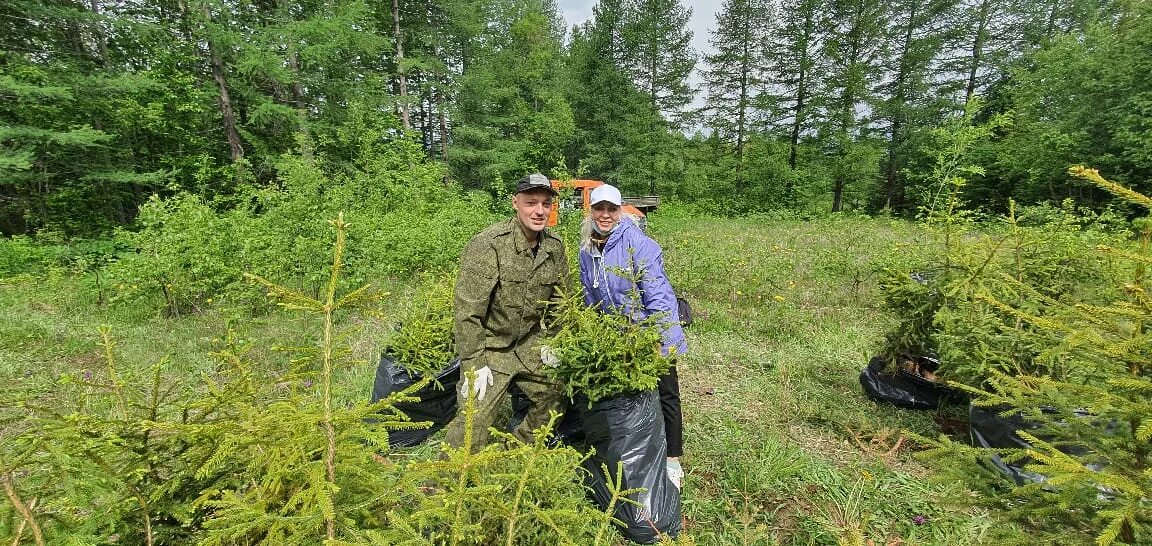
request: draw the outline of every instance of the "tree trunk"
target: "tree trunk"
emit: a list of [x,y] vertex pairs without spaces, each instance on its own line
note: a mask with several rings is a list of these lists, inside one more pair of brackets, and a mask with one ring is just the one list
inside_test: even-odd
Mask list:
[[446,98],[441,87],[436,87],[435,92],[439,124],[439,137],[441,160],[447,161],[449,156],[448,151],[449,131],[447,113]]
[[[653,49],[649,49],[648,56],[649,65],[648,69],[649,85],[649,94],[652,107],[658,117],[663,120],[663,113],[660,108],[658,100],[658,92],[656,82],[656,72],[658,68],[657,60],[658,52]],[[650,140],[649,147],[649,156],[650,164],[648,174],[649,181],[648,186],[648,194],[653,196],[656,192],[656,184],[657,150]],[[650,128],[650,134],[649,139],[652,139],[661,128],[654,126]],[[650,41],[650,45],[654,48],[656,47],[654,41]]]
[[308,111],[303,89],[299,55],[295,48],[291,46],[288,58],[289,68],[294,78],[290,87],[292,105],[297,115],[298,129],[302,136],[300,144],[302,157],[310,163],[313,161],[315,144],[311,137]]
[[971,62],[969,68],[968,80],[965,95],[965,100],[966,104],[971,101],[975,93],[979,68],[983,58],[983,50],[986,37],[990,9],[991,0],[983,0],[980,7],[978,24],[971,51]]
[[902,194],[899,177],[899,149],[903,144],[903,127],[906,115],[908,67],[909,62],[908,57],[919,4],[913,1],[910,8],[901,46],[897,76],[894,83],[895,89],[893,100],[893,108],[891,132],[888,150],[888,163],[886,175],[886,208],[893,210],[900,206],[900,194]]
[[890,138],[888,153],[888,163],[886,175],[886,207],[890,210],[894,210],[902,205],[902,190],[899,178],[899,167],[898,163],[900,160],[897,148],[902,145],[902,138],[897,135],[903,130],[902,125],[902,116],[898,116],[893,122],[891,140]]
[[740,92],[737,116],[738,116],[737,125],[736,152],[735,192],[740,195],[744,190],[744,175],[743,170],[745,158],[745,138],[747,121],[749,76],[751,69],[750,63],[749,40],[751,32],[749,18],[745,17],[743,22],[744,26],[744,38],[741,51],[742,55],[740,80]]
[[[812,39],[812,35],[815,31],[812,11],[806,11],[805,15],[801,58],[798,64],[796,103],[792,128],[790,135],[789,166],[794,172],[798,164],[798,145],[804,121],[804,110],[807,105],[807,74],[807,68],[810,61],[810,47]],[[791,199],[791,182],[789,182],[786,194]]]
[[[218,104],[219,104],[227,138],[230,148],[232,162],[238,162],[244,155],[241,139],[236,127],[235,116],[231,99],[225,76],[224,65],[213,40],[207,37],[206,41],[208,49],[210,64],[214,80],[218,87],[219,93]],[[207,4],[202,4],[202,13],[207,23],[212,23],[211,13]]]
[[106,71],[110,71],[111,67],[108,54],[107,39],[100,22],[100,14],[98,0],[90,0],[90,8],[95,17],[94,33],[96,38],[98,53],[100,59],[101,65]]
[[398,0],[392,0],[392,12],[394,28],[394,37],[396,53],[397,75],[398,79],[401,117],[405,132],[411,129],[407,92],[406,69],[403,65],[404,64],[403,41],[400,29],[400,20],[399,15]]
[[806,75],[801,67],[799,74],[799,80],[795,111],[790,136],[789,163],[790,168],[795,171],[797,167],[798,157],[798,146],[802,125],[801,113],[806,105],[805,88],[805,80]]
[[845,180],[843,175],[838,175],[834,181],[833,196],[833,201],[831,211],[834,212],[841,212],[843,192],[845,187]]
[[[854,82],[846,78],[841,96],[840,156],[841,170],[848,156],[849,143],[855,123],[854,109],[856,102]],[[851,74],[851,70],[860,62],[860,51],[862,47],[862,32],[860,28],[863,8],[858,0],[852,5],[857,9],[853,14],[853,26],[849,34],[850,38],[848,60],[845,64],[845,76]],[[839,174],[835,182],[832,212],[841,211],[843,190],[847,184],[843,174]]]
[[[313,156],[312,144],[308,122],[308,116],[302,81],[302,72],[299,60],[299,54],[292,38],[290,37],[286,40],[288,69],[292,76],[292,81],[289,87],[289,97],[285,102],[291,105],[296,112],[297,116],[298,129],[303,135],[302,153],[307,159],[311,160]],[[287,0],[278,0],[278,7],[280,16],[285,24],[296,22],[291,11],[291,6]],[[277,95],[281,95],[277,84]]]

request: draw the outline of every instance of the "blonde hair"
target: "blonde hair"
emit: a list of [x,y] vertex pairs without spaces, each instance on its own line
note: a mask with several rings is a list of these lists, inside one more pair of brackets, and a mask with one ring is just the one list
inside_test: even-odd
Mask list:
[[[590,213],[585,215],[580,228],[580,246],[581,250],[590,251],[593,245],[592,238],[594,221]],[[626,218],[630,219],[635,226],[639,227],[640,223],[640,217],[634,214],[622,211],[620,221]],[[619,220],[616,226],[619,227]]]

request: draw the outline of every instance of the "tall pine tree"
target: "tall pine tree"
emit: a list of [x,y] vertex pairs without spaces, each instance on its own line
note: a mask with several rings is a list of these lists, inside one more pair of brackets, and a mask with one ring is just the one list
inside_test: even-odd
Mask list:
[[832,211],[841,211],[846,187],[869,172],[874,173],[875,150],[873,145],[864,140],[866,125],[863,113],[874,105],[876,88],[881,80],[879,65],[885,44],[883,38],[886,16],[885,3],[878,0],[831,0],[832,24],[823,42],[825,55],[828,61],[827,70],[821,84],[825,95],[824,110],[824,133],[831,161],[832,183]]
[[785,203],[794,204],[796,190],[792,182],[800,166],[799,158],[802,137],[814,133],[821,100],[820,89],[818,85],[823,59],[823,42],[828,36],[822,31],[829,23],[824,16],[828,0],[785,0],[779,11],[779,23],[770,38],[767,48],[770,86],[763,108],[768,114],[768,125],[775,133],[784,135],[788,143],[788,164],[794,175],[785,179],[784,197]]
[[890,11],[886,40],[890,47],[883,64],[886,82],[880,89],[882,100],[877,105],[877,116],[888,133],[888,138],[884,172],[884,192],[872,198],[878,205],[892,210],[903,211],[905,204],[903,170],[908,161],[909,143],[917,129],[932,127],[952,107],[943,97],[934,79],[934,68],[942,48],[947,42],[951,12],[956,0],[899,0],[889,4]]
[[566,155],[568,163],[581,176],[605,180],[627,191],[643,191],[648,189],[648,179],[651,175],[653,142],[666,138],[667,126],[646,92],[638,88],[627,69],[628,47],[625,41],[625,26],[629,18],[628,7],[622,0],[603,0],[594,7],[592,19],[575,29],[568,49],[566,94],[572,106],[576,125],[576,132]]
[[692,9],[684,7],[679,0],[632,0],[625,12],[624,24],[622,29],[624,53],[622,67],[628,71],[636,85],[647,94],[651,105],[666,116],[674,124],[679,122],[686,106],[692,102],[695,93],[686,81],[696,65],[696,54],[690,45],[692,34],[688,27]]
[[717,26],[709,40],[715,52],[705,56],[704,84],[708,94],[706,107],[708,127],[731,144],[735,159],[734,190],[741,194],[745,185],[744,167],[747,143],[753,128],[761,124],[762,110],[757,108],[767,80],[767,70],[764,49],[773,28],[774,13],[771,0],[726,0],[717,18]]
[[633,82],[647,97],[650,109],[660,114],[663,118],[649,117],[650,123],[643,131],[638,152],[633,158],[637,160],[628,178],[646,181],[643,191],[656,194],[658,185],[678,183],[678,179],[683,170],[682,155],[678,150],[684,139],[677,133],[670,132],[683,125],[686,108],[694,99],[694,90],[687,84],[696,62],[696,54],[690,45],[692,34],[688,27],[692,11],[677,0],[631,0],[624,6],[621,33],[622,57],[620,67],[629,74]]
[[470,66],[462,74],[453,135],[455,148],[448,159],[454,176],[463,183],[475,187],[486,187],[497,182],[508,182],[531,171],[547,172],[562,159],[564,146],[574,131],[572,113],[562,89],[561,44],[563,31],[553,0],[511,0],[495,4],[488,20],[493,23],[485,33]]

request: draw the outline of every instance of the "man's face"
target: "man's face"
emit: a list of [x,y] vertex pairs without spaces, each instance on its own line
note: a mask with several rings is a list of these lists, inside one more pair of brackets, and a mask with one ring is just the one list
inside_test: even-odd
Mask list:
[[513,206],[516,211],[517,217],[522,225],[529,230],[536,232],[542,231],[545,227],[551,211],[553,197],[550,191],[533,189],[515,194],[513,198]]

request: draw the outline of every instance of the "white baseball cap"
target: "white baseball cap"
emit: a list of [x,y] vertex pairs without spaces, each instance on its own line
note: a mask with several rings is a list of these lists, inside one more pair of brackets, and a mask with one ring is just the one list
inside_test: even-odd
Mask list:
[[618,206],[622,206],[622,199],[620,191],[612,185],[605,184],[596,187],[592,190],[589,199],[589,204],[594,204],[605,201]]

